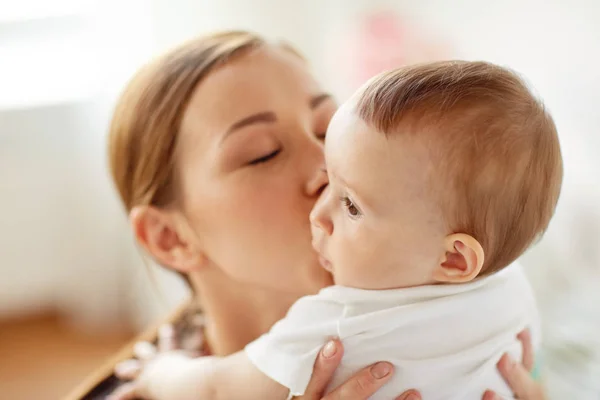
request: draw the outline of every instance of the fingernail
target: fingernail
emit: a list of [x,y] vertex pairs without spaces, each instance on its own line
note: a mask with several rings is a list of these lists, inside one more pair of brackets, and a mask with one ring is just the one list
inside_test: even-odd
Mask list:
[[391,371],[391,366],[389,363],[381,362],[376,364],[370,369],[370,370],[373,377],[377,379],[381,379],[387,376]]
[[499,364],[503,364],[505,369],[507,370],[511,370],[516,364],[514,360],[507,354],[505,354],[499,361],[497,366],[500,367],[502,366]]
[[156,347],[152,344],[148,342],[144,341],[143,342],[139,342],[134,345],[134,352],[138,357],[145,358],[149,358],[154,356],[156,352]]
[[406,397],[406,400],[420,400],[419,396],[415,395],[417,394],[412,393],[410,394]]
[[325,358],[329,358],[333,357],[336,353],[337,349],[336,348],[335,342],[332,340],[327,343],[323,350],[323,355]]
[[483,397],[483,400],[495,400],[496,398],[496,397],[495,393],[489,390],[486,390]]
[[114,371],[116,375],[120,377],[121,376],[127,374],[128,370],[127,366],[119,365],[117,365]]
[[174,336],[174,330],[173,326],[169,324],[164,324],[166,325],[162,325],[159,330],[159,336],[167,338]]
[[137,365],[137,361],[133,360],[128,360],[121,362],[115,366],[115,373],[118,375],[123,375],[127,374]]

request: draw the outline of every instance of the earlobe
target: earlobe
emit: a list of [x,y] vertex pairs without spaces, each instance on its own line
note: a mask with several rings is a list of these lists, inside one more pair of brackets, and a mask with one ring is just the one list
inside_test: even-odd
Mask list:
[[461,283],[468,282],[476,278],[483,266],[484,260],[484,251],[480,243],[470,235],[459,233],[448,235],[445,239],[445,253],[438,263],[433,274],[433,279],[440,283]]
[[141,206],[133,208],[130,214],[130,222],[136,239],[140,246],[160,264],[183,273],[187,273],[200,268],[205,263],[203,255],[187,240],[183,234],[181,224],[176,223],[176,216],[171,212],[154,208],[150,206]]

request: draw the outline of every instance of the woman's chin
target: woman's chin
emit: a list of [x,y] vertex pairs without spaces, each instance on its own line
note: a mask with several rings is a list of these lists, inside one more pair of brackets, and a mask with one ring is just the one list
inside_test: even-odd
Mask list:
[[291,289],[291,293],[295,293],[301,296],[317,294],[322,289],[333,284],[333,278],[330,272],[324,269],[320,263],[316,254],[313,259],[309,261],[308,265],[298,266],[298,268],[303,268],[304,270],[301,276],[292,277],[291,275],[286,278],[283,286],[280,282],[280,288],[284,287]]
[[314,262],[312,266],[311,266],[314,272],[312,274],[315,286],[315,292],[317,292],[325,287],[333,285],[333,277],[331,273],[323,267],[317,256]]

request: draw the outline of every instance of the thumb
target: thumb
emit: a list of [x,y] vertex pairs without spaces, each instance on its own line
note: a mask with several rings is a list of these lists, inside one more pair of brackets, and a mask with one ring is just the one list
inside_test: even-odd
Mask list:
[[116,389],[113,393],[106,397],[107,400],[135,400],[140,398],[140,394],[138,392],[138,388],[135,382],[130,382],[123,385]]
[[419,392],[414,390],[408,390],[410,391],[405,392],[399,397],[396,398],[396,400],[422,400],[422,398]]

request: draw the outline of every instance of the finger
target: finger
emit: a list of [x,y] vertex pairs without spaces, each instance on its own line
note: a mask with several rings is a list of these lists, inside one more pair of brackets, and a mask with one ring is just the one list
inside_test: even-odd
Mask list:
[[130,382],[123,385],[116,389],[113,393],[106,397],[106,400],[134,400],[138,399],[139,395],[137,390],[137,386],[134,382]]
[[393,376],[393,368],[392,364],[385,362],[379,362],[358,372],[352,378],[321,400],[366,400],[387,382]]
[[502,400],[501,397],[494,392],[489,390],[487,390],[484,394],[482,400]]
[[396,398],[396,400],[422,400],[422,398],[419,392],[414,390],[408,390],[410,391],[405,392],[399,397]]
[[538,399],[541,395],[539,386],[532,378],[527,370],[520,364],[511,359],[509,355],[505,353],[498,363],[497,366],[501,374],[515,394],[516,398],[527,399]]
[[196,329],[194,332],[186,336],[185,340],[180,345],[182,349],[186,351],[190,356],[195,357],[201,356],[204,350],[203,348],[204,340],[204,334],[202,329]]
[[176,350],[176,344],[175,329],[171,324],[167,324],[160,327],[158,334],[158,351],[161,352]]
[[530,329],[526,329],[516,336],[521,342],[523,351],[522,362],[525,369],[531,372],[534,366],[534,353]]
[[126,380],[131,380],[136,379],[139,374],[141,370],[142,366],[141,361],[133,359],[129,359],[120,363],[115,366],[115,374],[118,378]]
[[314,365],[312,377],[308,385],[304,396],[307,398],[321,398],[342,358],[343,354],[343,346],[339,340],[330,340],[323,348],[319,354]]
[[134,349],[134,353],[140,360],[144,361],[148,361],[156,356],[157,352],[156,347],[150,343],[143,341],[144,342],[139,342],[135,344]]

